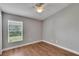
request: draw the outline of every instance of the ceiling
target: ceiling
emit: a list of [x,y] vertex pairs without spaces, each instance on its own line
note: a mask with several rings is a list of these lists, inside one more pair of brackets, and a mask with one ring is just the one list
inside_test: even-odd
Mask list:
[[34,7],[35,5],[35,3],[0,3],[0,7],[2,10],[3,11],[9,13],[18,15],[27,17],[39,20],[44,20],[50,16],[61,10],[65,8],[69,5],[71,4],[67,3],[45,3],[45,10],[41,13],[37,13]]

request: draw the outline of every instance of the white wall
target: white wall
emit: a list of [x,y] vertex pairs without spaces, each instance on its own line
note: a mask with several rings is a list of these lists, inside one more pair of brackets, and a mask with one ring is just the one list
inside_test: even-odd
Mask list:
[[[1,14],[3,15],[2,19],[3,17],[3,43],[2,41],[3,45],[2,49],[3,47],[3,49],[12,47],[20,45],[29,43],[34,41],[38,41],[42,39],[42,22],[37,20],[32,19],[25,17],[14,15],[6,13]],[[8,43],[8,20],[22,21],[24,22],[23,26],[24,24],[23,28],[24,32],[24,37],[23,41],[12,43]]]
[[2,20],[1,13],[1,9],[0,12],[0,53],[1,55],[2,45]]
[[79,52],[79,4],[73,4],[68,7],[58,12],[54,15],[53,15],[46,20],[44,21],[43,28],[43,32],[44,30],[43,35],[43,40],[44,40],[54,43],[57,41],[57,43],[55,44],[57,44],[64,47],[74,50]]

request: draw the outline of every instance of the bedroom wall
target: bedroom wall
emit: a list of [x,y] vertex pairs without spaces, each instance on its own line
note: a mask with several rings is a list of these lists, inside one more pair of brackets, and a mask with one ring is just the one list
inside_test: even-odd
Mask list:
[[1,9],[0,11],[0,53],[1,55],[2,45],[2,20]]
[[43,40],[53,43],[57,44],[63,47],[68,48],[72,50],[78,51],[79,53],[79,4],[73,4],[64,9],[51,16],[44,21],[43,26]]
[[[16,46],[29,43],[34,41],[38,41],[42,39],[42,22],[40,21],[29,18],[24,17],[10,14],[6,13],[1,14],[3,15],[2,20],[3,18],[3,39],[2,46],[3,44],[3,49]],[[8,20],[22,21],[24,22],[24,30],[23,28],[24,32],[24,37],[23,41],[21,41],[13,43],[8,43]]]

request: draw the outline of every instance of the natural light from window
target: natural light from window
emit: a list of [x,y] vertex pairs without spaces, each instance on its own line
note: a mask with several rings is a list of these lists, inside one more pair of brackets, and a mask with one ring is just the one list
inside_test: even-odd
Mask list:
[[23,22],[21,21],[16,21],[8,20],[8,43],[21,41],[23,40]]

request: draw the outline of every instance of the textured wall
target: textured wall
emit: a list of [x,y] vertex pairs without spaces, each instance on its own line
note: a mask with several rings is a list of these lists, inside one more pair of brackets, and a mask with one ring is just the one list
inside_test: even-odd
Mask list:
[[64,9],[59,12],[58,12],[54,15],[50,16],[47,20],[44,21],[43,28],[43,39],[47,41],[55,43],[57,40],[57,44],[64,47],[74,50],[79,52],[79,4],[73,4],[68,7]]
[[[37,20],[30,19],[28,18],[15,15],[4,13],[3,14],[3,18],[2,16],[3,20],[3,40],[2,45],[3,43],[3,49],[6,48],[7,48],[20,45],[23,44],[29,43],[35,41],[41,40],[42,38],[42,22]],[[8,43],[8,20],[22,21],[24,22],[24,30],[23,28],[24,32],[24,37],[23,41],[12,43]]]
[[1,9],[0,12],[0,51],[2,48],[2,20]]

